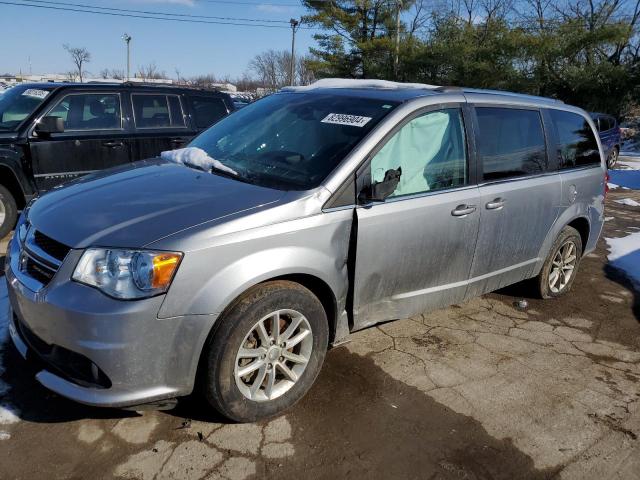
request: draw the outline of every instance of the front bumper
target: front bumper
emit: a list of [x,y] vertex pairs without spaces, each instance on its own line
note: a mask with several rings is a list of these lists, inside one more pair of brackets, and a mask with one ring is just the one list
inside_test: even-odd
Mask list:
[[[200,352],[213,320],[207,315],[183,316],[164,319],[156,318],[165,296],[132,301],[123,301],[110,298],[95,289],[71,281],[71,272],[75,266],[81,252],[72,250],[58,272],[48,285],[37,291],[28,289],[13,272],[17,269],[17,241],[11,241],[10,254],[5,270],[9,299],[9,332],[15,346],[24,357],[33,354],[43,361],[44,367],[36,376],[37,380],[52,391],[81,403],[97,406],[120,407],[137,405],[189,394],[193,388]],[[95,382],[85,376],[81,378],[61,362],[71,358],[74,364],[85,362],[86,371],[94,374]]]

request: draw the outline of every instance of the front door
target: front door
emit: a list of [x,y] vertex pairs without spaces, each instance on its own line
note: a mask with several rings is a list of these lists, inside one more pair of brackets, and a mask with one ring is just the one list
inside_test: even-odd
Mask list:
[[480,230],[467,298],[475,296],[515,283],[531,276],[541,252],[541,248],[559,213],[561,201],[560,177],[555,170],[555,165],[550,167],[546,151],[546,143],[540,111],[536,109],[480,107],[475,109],[477,122],[478,174],[481,198],[479,204]]
[[130,162],[128,135],[124,128],[122,118],[122,105],[119,93],[94,93],[70,93],[59,99],[45,115],[63,118],[65,128],[64,132],[42,137],[32,134],[29,145],[36,183],[39,190],[44,191],[85,174]]
[[383,320],[402,318],[427,310],[458,302],[464,295],[474,253],[479,222],[478,189],[470,177],[464,119],[461,108],[455,107],[423,112],[409,120],[376,152],[362,172],[368,183],[381,181],[387,170],[402,168],[400,182],[393,194],[384,201],[356,207],[357,225],[357,238],[353,296],[354,328],[358,329]]

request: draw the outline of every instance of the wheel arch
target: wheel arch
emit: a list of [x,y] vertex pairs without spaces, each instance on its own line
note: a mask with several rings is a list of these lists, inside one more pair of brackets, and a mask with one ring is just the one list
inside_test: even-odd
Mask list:
[[590,233],[590,225],[589,220],[585,217],[580,216],[574,219],[565,225],[576,229],[580,235],[582,243],[583,254],[588,242]]
[[26,193],[13,168],[6,164],[0,163],[0,184],[7,188],[15,200],[18,208],[20,210],[24,208],[26,204]]

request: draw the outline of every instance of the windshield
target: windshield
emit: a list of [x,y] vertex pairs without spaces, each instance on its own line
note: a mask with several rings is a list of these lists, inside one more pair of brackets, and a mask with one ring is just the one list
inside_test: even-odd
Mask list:
[[397,102],[337,95],[305,93],[280,93],[265,98],[249,105],[218,122],[194,140],[189,146],[201,148],[211,157],[237,172],[238,176],[254,183],[276,188],[304,190],[318,186],[326,177],[369,131],[396,106]]
[[0,97],[0,130],[14,130],[28,117],[32,114],[35,110],[44,100],[49,93],[51,89],[47,88],[24,86],[15,86],[4,92]]

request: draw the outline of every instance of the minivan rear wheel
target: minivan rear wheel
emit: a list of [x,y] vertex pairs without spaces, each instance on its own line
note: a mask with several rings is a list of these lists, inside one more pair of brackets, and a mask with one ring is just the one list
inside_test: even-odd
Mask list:
[[328,336],[327,316],[321,303],[313,293],[303,286],[291,281],[275,281],[262,284],[252,289],[235,302],[219,321],[204,353],[205,371],[202,379],[205,397],[214,408],[227,417],[237,422],[251,422],[276,415],[290,407],[303,397],[315,380],[321,368],[327,348]]
[[580,235],[578,231],[572,227],[566,225],[563,229],[553,245],[540,273],[537,278],[537,285],[540,296],[545,299],[561,296],[569,291],[575,279],[582,254],[582,243]]
[[17,205],[13,196],[7,188],[0,184],[0,239],[4,238],[13,228],[15,226],[17,218]]

